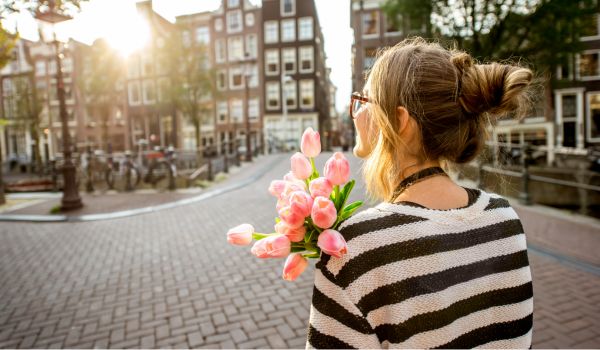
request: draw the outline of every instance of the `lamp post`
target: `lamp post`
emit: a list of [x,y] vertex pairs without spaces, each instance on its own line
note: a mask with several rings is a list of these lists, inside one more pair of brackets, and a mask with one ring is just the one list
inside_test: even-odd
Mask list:
[[257,61],[254,59],[250,59],[249,53],[245,53],[246,64],[245,67],[244,76],[245,98],[245,102],[246,106],[245,111],[245,116],[246,138],[246,157],[245,157],[248,162],[252,161],[251,138],[250,140],[251,134],[249,117],[249,82],[251,74],[251,70],[253,69],[253,64]]
[[282,107],[283,117],[282,122],[283,128],[284,150],[287,151],[288,147],[288,143],[289,139],[288,136],[289,127],[287,119],[288,115],[287,100],[287,93],[286,89],[287,83],[291,82],[292,78],[286,74],[282,74],[281,78],[282,96]]
[[46,3],[48,9],[44,12],[37,11],[35,16],[42,28],[46,24],[52,25],[52,38],[47,38],[44,34],[44,30],[40,30],[40,34],[43,40],[53,42],[55,49],[56,70],[57,88],[57,96],[59,100],[59,109],[62,126],[62,134],[64,163],[62,168],[64,181],[63,196],[61,202],[61,210],[66,211],[81,208],[83,204],[79,195],[76,180],[76,169],[71,158],[71,143],[68,122],[68,118],[65,99],[65,92],[62,71],[62,56],[54,27],[55,24],[71,19],[71,17],[58,12],[56,8],[56,4],[54,0],[50,0]]

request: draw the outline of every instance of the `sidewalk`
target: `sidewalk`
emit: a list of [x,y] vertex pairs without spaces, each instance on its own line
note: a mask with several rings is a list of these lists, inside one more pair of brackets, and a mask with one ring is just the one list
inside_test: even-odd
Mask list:
[[252,163],[241,162],[239,167],[231,166],[228,173],[222,173],[216,174],[215,179],[207,188],[198,187],[179,189],[172,191],[139,190],[128,193],[121,193],[114,191],[90,193],[80,192],[81,199],[84,204],[82,208],[67,212],[61,212],[57,210],[61,205],[62,192],[12,193],[6,195],[7,203],[0,206],[0,215],[8,215],[17,216],[21,215],[36,216],[42,216],[53,215],[57,217],[63,216],[74,217],[85,215],[107,214],[141,209],[175,202],[185,199],[190,199],[222,188],[233,183],[239,182],[256,175],[260,171],[266,169],[272,161],[278,158],[279,154],[255,157]]

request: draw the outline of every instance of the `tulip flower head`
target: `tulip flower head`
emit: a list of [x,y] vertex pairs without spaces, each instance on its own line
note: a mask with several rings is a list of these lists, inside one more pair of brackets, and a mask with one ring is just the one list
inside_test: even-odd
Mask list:
[[286,206],[277,211],[282,221],[284,221],[286,225],[294,228],[298,228],[304,224],[305,216],[298,209],[291,206]]
[[291,281],[295,280],[299,275],[301,275],[308,265],[308,260],[299,253],[293,253],[288,256],[285,262],[283,271],[282,278],[286,280]]
[[328,198],[333,190],[333,186],[332,185],[327,178],[323,177],[319,177],[312,180],[309,184],[309,189],[310,193],[313,198],[320,196]]
[[335,222],[337,218],[337,212],[333,202],[328,198],[319,196],[314,199],[313,205],[311,213],[311,217],[313,222],[317,227],[325,229],[330,228]]
[[347,245],[345,240],[341,233],[335,230],[331,229],[326,229],[319,234],[317,244],[319,248],[326,253],[335,257],[340,258],[347,253]]
[[291,248],[291,243],[289,239],[284,235],[277,234],[277,235],[270,236],[262,239],[256,242],[252,248],[251,253],[260,258],[278,258],[285,257],[290,254]]
[[274,180],[270,183],[269,190],[268,188],[269,193],[277,198],[279,198],[284,189],[285,189],[286,181],[282,180]]
[[297,179],[303,180],[309,178],[312,173],[312,168],[311,164],[307,158],[300,152],[296,152],[291,158],[291,166],[292,172]]
[[275,231],[280,234],[287,236],[291,242],[302,242],[306,233],[306,229],[304,225],[297,228],[293,228],[288,226],[282,221],[281,221],[275,225]]
[[309,194],[304,191],[295,191],[290,194],[289,201],[290,205],[294,211],[299,212],[304,217],[310,216],[312,208],[313,202],[313,198]]
[[310,126],[304,132],[302,136],[301,143],[301,151],[306,157],[313,158],[319,155],[321,151],[321,147],[320,136],[318,131],[314,131]]
[[326,162],[324,170],[325,176],[329,181],[333,185],[341,185],[347,182],[349,178],[350,174],[349,162],[341,152],[335,152],[333,156]]
[[255,231],[253,226],[249,224],[242,224],[230,229],[227,233],[227,239],[230,244],[236,245],[240,245],[244,246],[250,244],[252,240],[252,235]]

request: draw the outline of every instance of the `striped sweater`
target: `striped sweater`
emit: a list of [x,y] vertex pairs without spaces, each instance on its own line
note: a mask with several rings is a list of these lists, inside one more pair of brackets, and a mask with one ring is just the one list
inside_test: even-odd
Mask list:
[[465,188],[469,194],[469,203],[465,207],[448,210],[429,209],[412,202],[389,203],[385,202],[356,214],[342,223],[339,228],[348,245],[348,253],[340,259],[323,253],[316,264],[306,348],[521,348],[531,348],[533,308],[533,291],[525,235],[519,218],[505,198],[477,189]]

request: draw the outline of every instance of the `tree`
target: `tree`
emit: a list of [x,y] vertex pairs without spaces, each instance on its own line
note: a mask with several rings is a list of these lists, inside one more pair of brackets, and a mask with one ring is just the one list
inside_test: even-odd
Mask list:
[[197,160],[200,165],[203,152],[201,138],[201,125],[204,120],[211,117],[212,101],[216,93],[214,73],[209,64],[208,45],[190,38],[191,28],[182,23],[178,28],[170,33],[166,46],[161,52],[159,63],[164,66],[169,78],[164,78],[159,85],[159,90],[163,91],[165,99],[164,103],[169,104],[176,110],[180,111],[195,127]]
[[118,53],[103,39],[97,39],[89,49],[86,62],[84,65],[83,79],[80,80],[87,104],[91,107],[94,115],[100,117],[100,124],[102,128],[102,148],[108,151],[109,138],[108,135],[108,124],[115,102],[121,99],[121,92],[118,88],[118,84],[123,78],[125,73],[123,60],[120,58]]
[[419,16],[429,13],[433,36],[439,39],[454,41],[458,48],[465,50],[481,61],[521,58],[528,62],[536,72],[544,78],[547,106],[545,110],[547,117],[552,116],[551,87],[554,82],[553,74],[558,66],[568,64],[568,59],[584,49],[579,39],[585,32],[590,18],[599,11],[597,0],[387,0],[383,10],[389,18],[395,18],[400,12],[408,17]]
[[[15,45],[15,41],[17,36],[9,33],[4,29],[0,21],[0,69],[2,69],[10,60],[12,56],[11,54],[13,50]],[[2,175],[3,162],[2,155],[2,145],[0,142],[0,205],[5,203],[4,189],[4,185]],[[7,123],[2,112],[0,116],[0,132],[4,132],[4,127]],[[4,108],[0,107],[0,111]]]

